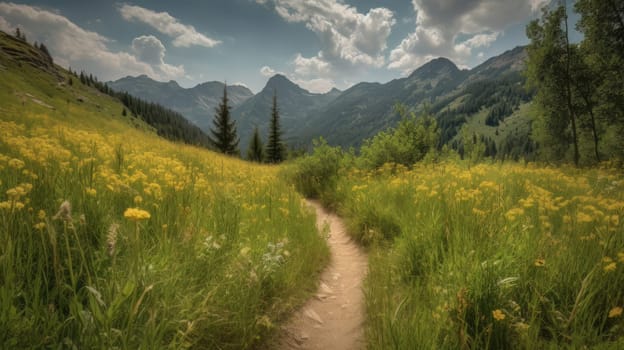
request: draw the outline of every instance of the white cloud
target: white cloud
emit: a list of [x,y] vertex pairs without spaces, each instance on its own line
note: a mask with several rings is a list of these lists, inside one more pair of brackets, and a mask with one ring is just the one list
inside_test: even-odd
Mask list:
[[263,66],[260,70],[260,72],[263,76],[268,77],[270,77],[276,74],[277,73],[275,70],[268,66]]
[[500,33],[498,32],[491,32],[493,33],[488,33],[480,34],[476,35],[469,39],[464,42],[467,46],[473,48],[482,47],[486,47],[488,46],[497,39]]
[[387,40],[396,21],[393,12],[385,8],[374,8],[365,13],[361,13],[353,6],[348,5],[339,0],[256,0],[258,4],[272,5],[280,17],[289,22],[302,23],[318,36],[321,44],[321,49],[315,56],[305,57],[299,52],[291,62],[295,69],[290,79],[312,92],[326,92],[334,86],[334,79],[339,76],[344,76],[347,72],[359,69],[376,68],[384,66],[387,46]]
[[132,41],[132,48],[138,59],[144,62],[152,64],[161,64],[163,61],[166,49],[159,39],[151,35],[147,36],[143,36],[137,37]]
[[312,57],[308,58],[303,57],[299,52],[295,58],[293,62],[295,66],[294,73],[299,76],[303,76],[307,77],[312,76],[325,76],[329,74],[331,68],[329,63],[324,61],[317,56]]
[[325,93],[331,90],[335,86],[335,82],[331,79],[327,78],[317,78],[308,80],[304,79],[293,78],[292,81],[301,87],[311,92],[316,93]]
[[148,36],[142,36],[135,38],[132,42],[132,49],[138,59],[149,64],[154,68],[160,72],[162,76],[171,79],[185,76],[184,66],[176,66],[165,63],[164,59],[166,51],[164,46],[159,39],[151,35]]
[[36,7],[11,3],[0,3],[0,17],[3,25],[12,28],[19,26],[31,41],[37,41],[45,43],[57,63],[63,66],[85,71],[93,74],[103,80],[116,79],[128,75],[135,75],[146,74],[157,79],[166,79],[172,76],[176,76],[184,68],[165,65],[161,67],[142,60],[129,52],[113,52],[107,46],[109,39],[97,33],[81,28],[62,15]]
[[[525,20],[550,0],[412,0],[416,16],[415,30],[391,51],[388,67],[401,70],[406,74],[426,62],[429,57],[445,56],[451,59],[460,65],[464,65],[470,57],[474,48],[487,47],[495,41],[503,30],[508,26]],[[460,41],[458,37],[470,37]]]
[[249,89],[248,85],[243,82],[236,82],[231,85],[235,86],[239,86],[244,87],[248,89]]
[[174,38],[173,45],[177,47],[189,47],[194,45],[208,47],[213,47],[221,43],[221,41],[210,38],[205,35],[200,33],[192,26],[181,23],[178,19],[165,12],[156,12],[142,7],[124,4],[119,9],[122,17],[128,21],[136,20],[149,25],[160,32]]
[[[287,21],[305,23],[306,27],[318,35],[321,42],[322,48],[317,58],[322,59],[334,65],[340,63],[370,65],[379,67],[384,64],[383,52],[386,48],[386,41],[395,22],[393,12],[385,8],[373,8],[366,14],[359,13],[356,8],[342,3],[336,0],[273,0],[276,12]],[[268,1],[258,1],[263,4]]]

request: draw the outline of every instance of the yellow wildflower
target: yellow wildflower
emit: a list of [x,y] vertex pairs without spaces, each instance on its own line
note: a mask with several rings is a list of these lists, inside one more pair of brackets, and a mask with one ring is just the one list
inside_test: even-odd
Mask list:
[[498,321],[500,321],[504,320],[506,316],[505,315],[500,309],[497,309],[492,312],[492,314],[494,319]]
[[608,314],[608,318],[613,318],[621,316],[623,312],[624,311],[622,307],[621,307],[618,306],[611,309]]
[[240,250],[240,255],[243,256],[247,256],[247,255],[251,250],[251,248],[249,247],[245,247]]
[[42,231],[45,227],[47,225],[43,222],[40,222],[34,225],[34,227],[35,229],[40,230]]
[[588,223],[593,221],[593,220],[591,216],[583,212],[579,212],[578,214],[577,212],[577,222],[582,223]]
[[138,208],[129,208],[125,210],[124,215],[125,218],[130,220],[137,221],[148,219],[151,217],[150,213],[144,210],[142,210]]
[[134,197],[134,203],[137,205],[142,203],[143,202],[143,198],[139,195],[138,195]]
[[611,272],[615,270],[617,266],[618,265],[614,262],[611,262],[603,267],[603,270],[606,272]]
[[45,219],[46,215],[46,212],[43,210],[39,210],[38,214],[38,218],[41,220]]
[[522,215],[524,214],[524,210],[521,208],[511,208],[505,215],[505,217],[510,221],[515,221],[517,217]]
[[25,163],[21,160],[17,159],[14,158],[14,159],[9,160],[8,165],[13,168],[18,169],[18,170],[24,167]]
[[86,194],[90,196],[95,197],[97,193],[97,190],[93,188],[89,187],[85,189]]

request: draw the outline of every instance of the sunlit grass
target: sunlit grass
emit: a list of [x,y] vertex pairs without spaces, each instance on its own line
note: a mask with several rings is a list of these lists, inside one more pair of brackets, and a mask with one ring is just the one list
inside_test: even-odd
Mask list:
[[73,86],[64,85],[30,67],[9,66],[0,86],[0,258],[0,348],[39,348],[52,347],[148,349],[163,348],[248,348],[261,344],[288,312],[314,288],[316,274],[327,261],[327,247],[316,231],[314,217],[295,190],[279,178],[277,167],[254,165],[190,146],[168,143],[150,132],[150,128],[132,117],[121,117],[121,104],[75,81]]
[[338,199],[337,207],[349,222],[351,234],[371,249],[370,270],[365,289],[367,306],[367,335],[369,348],[431,349],[436,348],[517,349],[598,347],[615,349],[623,346],[624,324],[621,311],[624,304],[624,179],[621,173],[606,168],[583,170],[565,167],[557,168],[518,164],[483,164],[469,168],[455,162],[435,165],[416,165],[413,170],[390,165],[374,171],[351,170],[340,178],[333,197]]

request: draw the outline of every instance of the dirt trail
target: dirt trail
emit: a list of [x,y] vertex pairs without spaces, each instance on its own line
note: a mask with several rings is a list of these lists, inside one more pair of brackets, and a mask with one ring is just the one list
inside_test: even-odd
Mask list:
[[310,201],[309,205],[316,210],[317,220],[317,226],[321,231],[327,223],[330,229],[328,242],[331,253],[329,266],[323,271],[317,292],[289,321],[283,329],[283,333],[280,338],[278,349],[321,349],[325,350],[338,349],[343,350],[364,348],[363,324],[364,320],[364,299],[362,285],[367,269],[367,257],[361,248],[347,235],[344,224],[340,218],[328,212],[318,203]]

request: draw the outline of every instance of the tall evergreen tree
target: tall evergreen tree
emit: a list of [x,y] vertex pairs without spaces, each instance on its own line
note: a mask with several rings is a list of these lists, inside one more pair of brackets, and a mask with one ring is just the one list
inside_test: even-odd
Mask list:
[[260,137],[258,128],[255,126],[253,135],[247,151],[247,159],[251,161],[262,162],[264,157],[264,153],[262,141]]
[[238,155],[239,153],[238,147],[239,141],[237,134],[235,121],[231,119],[230,112],[231,108],[228,103],[227,90],[227,85],[225,85],[222,100],[216,109],[216,113],[213,120],[213,124],[214,128],[210,130],[212,137],[210,137],[213,146],[220,152],[231,155]]
[[283,144],[281,138],[282,134],[280,126],[279,117],[279,111],[277,105],[277,98],[276,91],[274,91],[272,112],[271,115],[271,120],[269,128],[269,134],[266,151],[267,161],[271,163],[278,163],[284,160],[284,149]]

